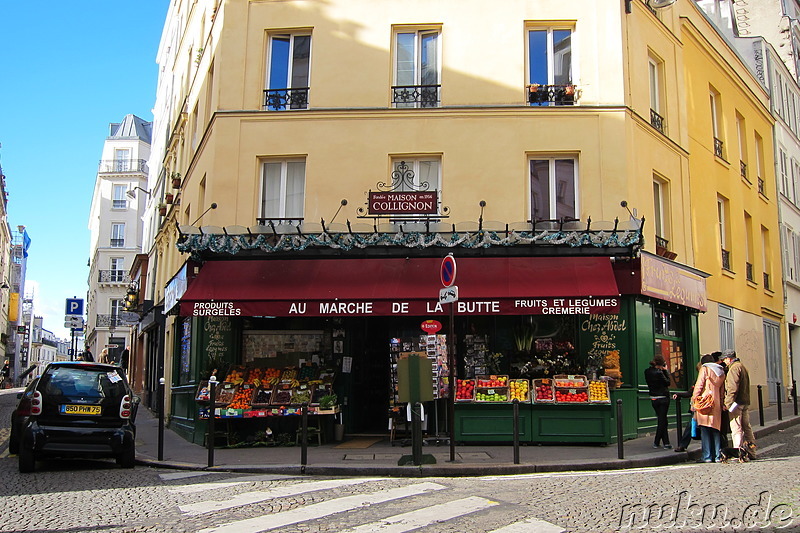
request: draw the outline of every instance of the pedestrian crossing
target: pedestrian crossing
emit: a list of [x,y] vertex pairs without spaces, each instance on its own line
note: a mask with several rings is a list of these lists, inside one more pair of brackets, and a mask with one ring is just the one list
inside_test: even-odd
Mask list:
[[[526,517],[492,530],[477,525],[482,512],[498,510],[491,519],[523,515],[526,510],[515,504],[505,503],[474,494],[465,497],[455,489],[446,485],[446,481],[400,480],[389,478],[359,478],[313,479],[271,475],[244,475],[222,478],[205,475],[192,476],[185,473],[167,473],[160,476],[165,483],[178,483],[166,486],[168,492],[185,501],[177,507],[187,520],[197,520],[200,533],[256,533],[295,528],[314,532],[314,523],[337,524],[336,531],[343,533],[402,533],[443,527],[448,531],[503,533],[561,533],[565,529],[535,517]],[[208,500],[203,497],[209,494],[215,495]],[[262,485],[264,490],[252,490]]]

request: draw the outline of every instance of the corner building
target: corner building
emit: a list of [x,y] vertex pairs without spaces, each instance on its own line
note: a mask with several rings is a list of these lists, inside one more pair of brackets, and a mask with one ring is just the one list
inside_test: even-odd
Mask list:
[[[703,17],[692,1],[654,11],[641,1],[602,0],[590,3],[508,0],[501,10],[487,10],[485,2],[255,1],[172,3],[162,39],[149,190],[167,201],[151,207],[147,299],[164,308],[164,365],[171,425],[189,439],[202,443],[207,409],[196,401],[214,369],[225,398],[217,413],[243,432],[263,433],[263,425],[291,434],[306,375],[313,410],[322,393],[337,395],[336,421],[347,434],[384,433],[403,427],[396,368],[411,353],[420,353],[432,363],[432,389],[427,432],[440,435],[447,426],[447,376],[454,363],[460,381],[454,415],[458,442],[511,441],[510,379],[526,379],[535,399],[521,405],[523,442],[610,442],[615,439],[614,399],[623,399],[626,439],[656,425],[642,373],[656,352],[666,355],[679,391],[694,381],[709,271],[698,268],[701,254],[719,254],[696,246],[692,216],[704,210],[693,202],[688,109],[684,100],[687,72],[680,38],[685,17]],[[450,252],[456,260],[453,322],[450,313],[443,259]],[[589,400],[588,379],[595,377],[608,396]]]

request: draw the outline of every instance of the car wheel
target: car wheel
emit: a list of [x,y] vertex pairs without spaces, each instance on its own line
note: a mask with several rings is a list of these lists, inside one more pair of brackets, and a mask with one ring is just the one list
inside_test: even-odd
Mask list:
[[19,473],[27,473],[34,472],[35,468],[35,456],[33,450],[30,449],[23,446],[19,450],[18,456],[19,462]]
[[135,464],[135,450],[134,446],[129,446],[131,447],[125,449],[116,459],[117,464],[123,468],[133,468]]

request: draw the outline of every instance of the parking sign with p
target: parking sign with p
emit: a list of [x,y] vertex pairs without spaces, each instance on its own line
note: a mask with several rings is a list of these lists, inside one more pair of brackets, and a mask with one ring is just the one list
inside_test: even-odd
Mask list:
[[66,308],[65,315],[72,315],[83,316],[83,310],[84,300],[77,298],[66,298]]

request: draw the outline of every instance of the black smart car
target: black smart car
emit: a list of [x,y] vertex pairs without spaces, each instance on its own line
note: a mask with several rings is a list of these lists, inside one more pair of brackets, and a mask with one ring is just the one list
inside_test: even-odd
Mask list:
[[135,462],[135,427],[134,422],[139,400],[133,394],[120,367],[105,364],[84,362],[55,362],[48,365],[40,377],[21,394],[19,405],[12,415],[12,433],[8,451],[18,453],[20,472],[33,472],[36,459],[56,457],[113,457],[123,468],[132,468]]

